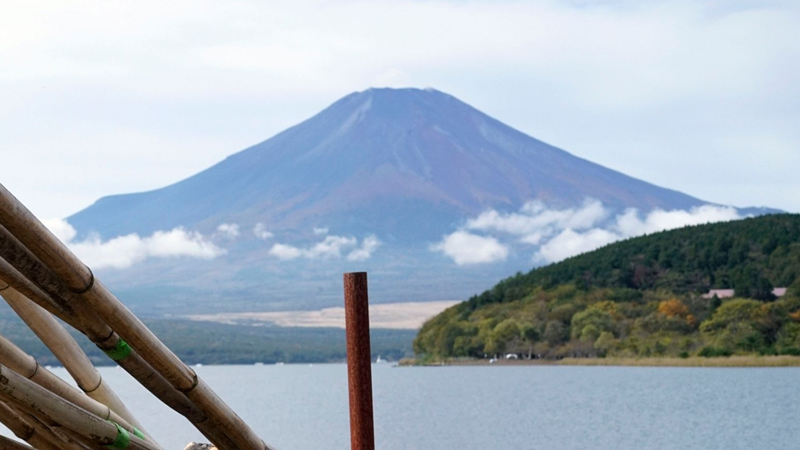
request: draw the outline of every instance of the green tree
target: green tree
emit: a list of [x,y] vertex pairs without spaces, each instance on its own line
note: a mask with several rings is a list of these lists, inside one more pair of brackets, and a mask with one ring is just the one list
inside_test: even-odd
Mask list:
[[714,332],[725,328],[729,325],[739,323],[751,324],[757,317],[762,303],[748,299],[734,299],[723,303],[714,313],[710,319],[703,322],[700,327],[701,331],[706,332]]
[[757,352],[762,353],[770,352],[771,343],[762,331],[766,325],[774,327],[771,309],[775,309],[778,315],[777,308],[749,299],[734,299],[724,303],[718,308],[710,319],[702,323],[700,329],[712,343],[715,351],[733,352],[738,351],[749,353]]
[[[592,336],[593,335],[592,341],[598,337],[601,332],[606,331],[612,331],[613,327],[613,316],[607,311],[602,310],[591,307],[583,311],[576,313],[573,317],[571,322],[572,338],[581,338],[586,327],[593,326]],[[591,337],[587,335],[587,339]]]
[[485,349],[487,354],[492,354],[503,353],[512,342],[520,338],[520,329],[516,319],[510,318],[499,323],[492,332],[487,340]]
[[779,354],[789,354],[800,355],[800,323],[788,323],[780,330],[776,344],[776,349]]
[[555,346],[563,342],[567,339],[568,335],[568,331],[566,327],[563,322],[556,320],[552,320],[547,323],[543,337],[551,346]]
[[786,294],[787,297],[796,298],[800,298],[800,277],[798,277],[795,281],[788,286]]
[[603,331],[599,336],[595,342],[594,346],[602,355],[606,355],[614,349],[618,343],[618,341],[613,334],[607,331]]
[[740,273],[734,277],[733,284],[736,297],[749,298],[765,301],[770,301],[775,299],[773,292],[773,285],[760,269],[754,264],[745,264]]

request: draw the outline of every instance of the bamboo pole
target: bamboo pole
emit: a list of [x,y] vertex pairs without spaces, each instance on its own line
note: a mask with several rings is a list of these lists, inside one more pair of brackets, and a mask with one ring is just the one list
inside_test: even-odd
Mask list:
[[69,288],[89,304],[108,325],[130,343],[153,368],[160,373],[178,390],[185,393],[237,446],[241,450],[260,450],[269,448],[236,413],[209,388],[192,392],[202,385],[198,376],[175,355],[110,292],[93,275],[90,269],[84,264],[62,243],[20,202],[5,188],[5,187],[0,184],[0,223]]
[[107,383],[104,383],[102,377],[75,340],[53,316],[11,287],[4,289],[0,289],[0,294],[12,308],[50,350],[71,375],[80,389],[90,397],[108,407],[132,425],[145,433],[144,429]]
[[28,405],[24,404],[0,391],[0,399],[7,404],[18,414],[41,431],[42,435],[56,448],[60,450],[102,450],[102,448],[97,449],[85,438],[76,434],[55,421],[47,417],[40,411]]
[[80,445],[83,450],[109,450],[108,446],[98,444],[75,432],[74,431],[64,427],[60,427],[60,431],[64,438],[78,445]]
[[94,342],[101,346],[113,334],[113,330],[103,321],[96,314],[85,302],[80,302],[76,294],[69,290],[51,270],[46,266],[8,230],[0,223],[0,256],[16,271],[46,294],[44,297],[28,295],[22,288],[25,284],[13,276],[13,271],[7,270],[3,272],[4,267],[0,263],[0,272],[4,275],[8,272],[9,279],[4,279],[9,285],[20,291],[44,308],[48,310],[48,304],[53,304],[62,310],[72,322],[70,325],[81,331]]
[[[59,425],[54,423],[50,426],[46,425],[47,419],[42,417],[37,417],[31,412],[18,407],[15,411],[20,414],[33,426],[40,431],[42,435],[46,437],[46,440],[52,443],[61,450],[88,450],[83,442],[72,438],[65,433],[63,428]],[[13,403],[13,400],[6,400]]]
[[7,450],[40,450],[33,447],[23,444],[0,435],[0,449]]
[[5,366],[51,392],[67,400],[105,420],[109,420],[120,425],[129,432],[136,434],[138,430],[127,421],[118,415],[107,406],[100,403],[68,384],[45,368],[40,366],[33,357],[27,354],[0,334],[0,363]]
[[[84,334],[102,350],[109,348],[114,349],[120,341],[119,336],[111,330],[84,304],[74,298],[74,294],[65,289],[50,271],[12,236],[8,232],[4,227],[0,226],[0,253],[8,262],[0,258],[0,278],[4,278],[3,263],[20,276],[5,279],[17,283],[27,282],[29,292],[36,288],[40,293],[35,304],[44,307],[52,302],[41,302],[44,297],[59,299],[51,301],[69,310],[69,302],[64,297],[71,298],[71,302],[79,306],[71,313],[93,326],[87,330],[78,325],[73,326]],[[236,444],[221,432],[219,428],[182,393],[175,389],[168,381],[145,362],[135,351],[131,350],[130,356],[115,361],[129,374],[166,405],[185,417],[210,441],[216,443],[219,450],[236,450]],[[107,328],[111,334],[108,338],[104,333]],[[25,272],[20,273],[18,268]],[[72,321],[77,322],[73,316]]]
[[[20,278],[31,284],[56,303],[70,310],[70,303],[78,306],[71,312],[83,323],[88,323],[92,327],[84,328],[77,324],[76,328],[84,334],[102,350],[113,349],[121,342],[118,335],[105,325],[86,304],[82,302],[63,286],[47,268],[0,225],[0,255],[7,260],[12,270],[21,274]],[[135,350],[130,349],[130,355],[115,361],[155,396],[171,408],[185,417],[207,438],[221,450],[237,450],[237,445],[221,431],[219,426],[212,421],[187,398],[184,393],[177,391],[172,385],[137,354]],[[106,329],[111,333],[107,338],[104,333]],[[36,301],[39,306],[46,306]]]
[[71,430],[90,442],[103,446],[127,441],[127,445],[121,447],[133,450],[161,450],[158,446],[150,442],[145,441],[134,435],[129,434],[117,425],[102,419],[82,408],[66,400],[21,376],[4,365],[0,365],[0,392],[17,402],[33,409],[50,419],[60,424],[65,428]]
[[76,436],[57,422],[46,416],[40,411],[29,405],[21,403],[0,390],[0,399],[8,405],[14,411],[35,427],[41,430],[44,437],[54,445],[61,450],[86,450],[92,448],[84,438]]
[[[6,262],[26,280],[31,283],[56,303],[73,314],[72,321],[77,322],[73,326],[84,334],[103,351],[114,351],[120,343],[120,337],[99,318],[89,305],[77,298],[75,294],[66,289],[53,273],[42,264],[38,259],[0,224],[0,257]],[[161,374],[157,372],[133,349],[127,357],[115,361],[146,388],[163,402],[195,424],[206,421],[207,416],[188,400],[185,395],[174,388]],[[29,297],[39,305],[47,309],[47,302],[42,302],[40,298]],[[213,439],[208,433],[213,431],[206,425],[201,431],[208,438]],[[9,279],[5,279],[15,288],[21,290]],[[0,277],[2,277],[2,264],[0,264]]]
[[374,438],[370,340],[367,273],[363,272],[356,273],[345,273],[343,277],[346,326],[347,364],[348,376],[351,437],[351,450],[375,450]]
[[29,444],[39,450],[63,450],[45,436],[46,432],[42,429],[43,425],[36,426],[24,419],[7,404],[0,402],[0,422],[10,430],[16,436]]
[[[112,327],[116,331],[130,341],[131,345],[147,362],[172,383],[174,388],[184,393],[194,405],[210,419],[209,427],[213,425],[234,444],[234,449],[249,450],[273,449],[259,438],[245,422],[208,386],[197,376],[195,372],[181,361],[134,315],[97,279],[87,291],[81,295]],[[178,383],[179,374],[191,374],[192,384],[188,386]],[[207,435],[220,450],[231,448],[224,441],[216,441]],[[174,363],[178,366],[169,366]],[[168,375],[172,374],[172,380]]]
[[[0,257],[0,284],[3,289],[9,285],[30,299],[55,316],[76,329],[80,329],[80,327],[70,311],[65,311],[61,305],[53,300],[50,295],[43,291],[16,269],[8,262],[4,259]],[[2,250],[6,241],[2,235],[4,228],[0,233],[0,254],[6,254]]]

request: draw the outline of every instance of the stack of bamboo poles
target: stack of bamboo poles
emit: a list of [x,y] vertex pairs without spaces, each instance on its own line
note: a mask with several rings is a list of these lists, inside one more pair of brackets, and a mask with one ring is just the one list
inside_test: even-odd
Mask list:
[[47,370],[8,340],[0,336],[0,421],[28,446],[0,436],[0,449],[77,450],[98,450],[104,448],[147,450],[161,450],[102,378],[80,347],[56,318],[81,332],[160,400],[185,417],[220,450],[271,450],[226,403],[172,352],[94,276],[92,272],[7,190],[0,184],[0,294],[64,366],[79,388],[75,388]]

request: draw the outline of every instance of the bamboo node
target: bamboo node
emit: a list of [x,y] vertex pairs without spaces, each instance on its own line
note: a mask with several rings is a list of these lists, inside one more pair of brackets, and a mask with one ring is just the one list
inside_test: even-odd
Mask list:
[[76,289],[69,287],[70,291],[78,295],[83,294],[91,290],[95,282],[95,278],[91,269],[87,266],[85,266],[89,273],[89,281],[85,287],[81,289]]
[[90,389],[84,389],[81,387],[84,393],[88,395],[88,394],[97,390],[98,389],[99,389],[103,382],[103,378],[99,376],[99,380],[97,384],[94,388]]
[[32,379],[38,372],[40,366],[37,360],[34,359],[35,366],[34,369],[33,373],[28,377],[28,379]]
[[104,445],[105,448],[112,449],[116,449],[123,450],[129,447],[130,441],[130,436],[127,430],[115,422],[109,421],[111,423],[117,428],[118,432],[116,438],[112,444]]
[[119,361],[124,359],[128,357],[132,352],[132,348],[124,340],[120,338],[112,349],[103,349],[104,353],[110,358],[115,361]]
[[188,388],[184,390],[185,389],[175,388],[181,392],[186,393],[190,392],[196,388],[198,386],[199,382],[199,378],[196,373],[195,371],[190,368],[189,369],[189,370],[192,374],[192,385]]

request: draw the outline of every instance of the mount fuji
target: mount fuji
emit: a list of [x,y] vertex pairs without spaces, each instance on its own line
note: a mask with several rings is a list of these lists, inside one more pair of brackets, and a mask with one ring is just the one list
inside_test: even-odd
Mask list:
[[[513,251],[493,264],[459,265],[431,248],[445,236],[487,211],[510,215],[533,202],[555,209],[577,208],[591,198],[611,214],[633,209],[645,213],[655,210],[688,210],[710,204],[694,197],[642,181],[578,157],[511,128],[450,95],[431,89],[371,89],[344,97],[316,115],[189,178],[157,190],[105,197],[67,219],[81,240],[90,238],[104,241],[131,234],[143,236],[177,228],[213,238],[224,251],[213,259],[153,258],[124,269],[100,269],[101,278],[138,312],[173,313],[186,306],[202,311],[304,309],[339,305],[341,294],[341,271],[369,269],[372,296],[375,302],[460,299],[492,285],[499,279],[532,266],[531,254]],[[767,209],[740,210],[741,214],[765,213]]]

